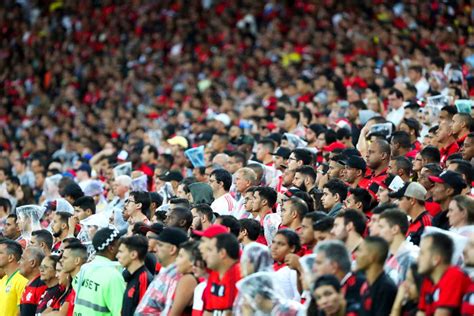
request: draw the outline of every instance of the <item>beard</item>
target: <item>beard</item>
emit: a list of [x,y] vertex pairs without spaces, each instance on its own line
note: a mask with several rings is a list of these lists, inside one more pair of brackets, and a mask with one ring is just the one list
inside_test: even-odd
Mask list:
[[304,182],[302,182],[301,185],[297,186],[297,188],[305,192],[307,191],[307,188]]
[[53,230],[53,237],[57,238],[60,237],[63,231],[61,228],[58,232],[54,232]]

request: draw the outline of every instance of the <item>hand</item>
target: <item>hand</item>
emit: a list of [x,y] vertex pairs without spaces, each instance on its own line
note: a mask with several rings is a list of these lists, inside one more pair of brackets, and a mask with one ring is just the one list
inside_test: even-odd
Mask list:
[[287,254],[284,261],[287,266],[292,269],[295,270],[299,271],[301,268],[300,262],[299,261],[300,257],[298,255],[294,254]]

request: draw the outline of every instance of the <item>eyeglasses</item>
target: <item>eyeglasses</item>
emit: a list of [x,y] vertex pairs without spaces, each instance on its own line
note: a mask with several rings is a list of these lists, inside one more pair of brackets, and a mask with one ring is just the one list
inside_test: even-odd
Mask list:
[[135,203],[135,201],[130,199],[126,199],[128,200],[125,200],[125,204],[134,203]]

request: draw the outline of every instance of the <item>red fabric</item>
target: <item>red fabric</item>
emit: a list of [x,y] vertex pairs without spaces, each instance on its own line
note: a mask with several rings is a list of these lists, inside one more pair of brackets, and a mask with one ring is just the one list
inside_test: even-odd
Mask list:
[[472,280],[471,283],[467,290],[467,293],[464,295],[461,307],[461,315],[464,316],[470,316],[474,315],[474,283]]
[[424,311],[426,316],[433,316],[438,308],[447,308],[452,310],[456,315],[456,311],[460,311],[462,300],[463,297],[471,283],[470,277],[457,266],[450,266],[445,272],[437,284],[434,284],[429,277],[426,276],[422,284],[420,295],[420,299],[418,307],[420,311]]
[[446,161],[449,156],[453,154],[458,152],[460,148],[457,142],[456,141],[445,147],[440,149],[441,159],[441,165],[444,166],[446,165]]
[[429,198],[425,203],[425,207],[426,209],[432,217],[436,216],[441,210],[441,207],[439,203],[433,201],[431,197],[430,200]]
[[212,270],[209,276],[207,285],[203,295],[204,305],[204,310],[209,311],[221,311],[232,310],[233,304],[238,292],[236,286],[237,281],[241,280],[240,264],[237,262],[227,271],[221,280],[218,272]]

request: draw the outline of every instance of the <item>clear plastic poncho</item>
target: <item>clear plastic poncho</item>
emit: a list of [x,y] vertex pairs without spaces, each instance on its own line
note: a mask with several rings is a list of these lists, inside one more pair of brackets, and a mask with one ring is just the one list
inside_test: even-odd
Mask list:
[[114,178],[117,178],[118,176],[125,175],[131,176],[132,168],[132,164],[131,162],[127,162],[114,167],[113,170]]
[[59,190],[58,186],[61,179],[62,179],[62,175],[58,174],[48,177],[46,177],[44,182],[42,195],[43,195],[46,201],[61,198],[60,193],[59,195]]
[[288,316],[305,315],[305,308],[299,302],[285,299],[283,294],[278,289],[278,283],[275,279],[275,272],[257,272],[239,281],[236,285],[243,299],[242,304],[240,307],[241,312],[240,315],[254,315],[258,316],[262,315],[283,316],[283,315]]
[[[104,192],[104,187],[102,182],[98,180],[92,180],[85,186],[84,191],[85,196],[89,196],[94,198],[96,202],[96,213],[100,213],[104,211],[106,208],[108,204],[106,199],[103,194]],[[96,198],[98,195],[98,199]]]
[[143,191],[148,192],[148,180],[147,175],[143,175],[132,180],[131,185],[131,191]]
[[270,251],[268,247],[256,242],[253,242],[244,247],[241,257],[240,261],[241,265],[241,271],[243,276],[247,276],[251,274],[256,272],[271,271],[273,270],[273,260]]
[[16,212],[18,219],[18,224],[21,231],[22,236],[27,239],[30,239],[32,231],[38,230],[42,229],[40,222],[43,215],[45,211],[44,207],[36,205],[24,205],[16,208]]
[[58,198],[56,199],[50,200],[43,202],[43,206],[46,212],[65,212],[70,214],[74,214],[74,208],[68,201],[63,198]]

